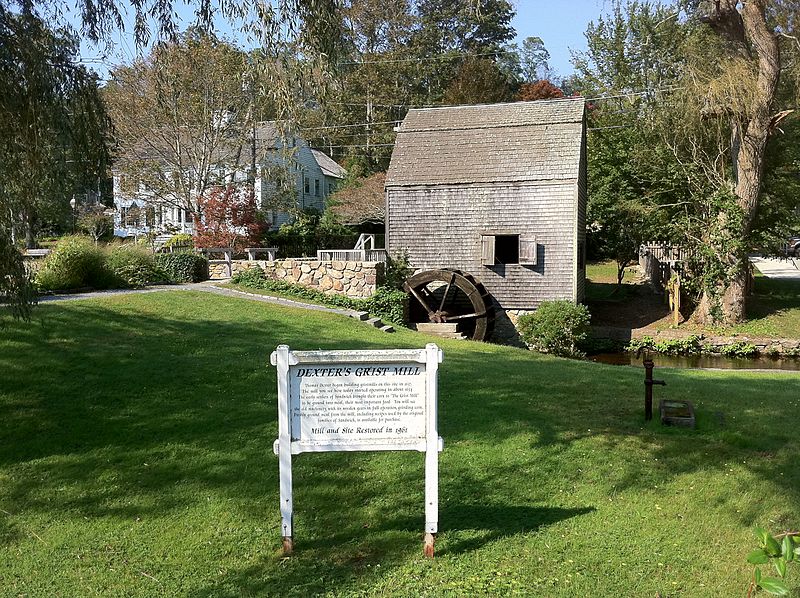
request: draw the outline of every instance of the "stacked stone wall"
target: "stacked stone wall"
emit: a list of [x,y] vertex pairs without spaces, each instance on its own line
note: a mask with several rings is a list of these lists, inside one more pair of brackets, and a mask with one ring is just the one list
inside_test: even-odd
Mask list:
[[[261,261],[235,260],[231,262],[231,269],[233,274],[249,268],[258,267],[262,269],[268,278],[299,284],[329,294],[338,294],[353,298],[364,298],[372,296],[385,279],[385,264],[381,262],[339,261],[323,261],[312,259],[285,259],[272,261]],[[228,274],[227,262],[214,260],[209,265],[210,278],[227,278]]]

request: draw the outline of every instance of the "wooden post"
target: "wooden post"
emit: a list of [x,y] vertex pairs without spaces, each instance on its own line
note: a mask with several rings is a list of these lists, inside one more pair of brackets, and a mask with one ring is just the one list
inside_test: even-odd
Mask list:
[[291,416],[289,406],[289,345],[279,345],[273,354],[272,361],[277,367],[278,395],[278,429],[280,494],[280,502],[283,554],[289,556],[293,551],[293,511],[292,478],[291,429]]
[[441,352],[436,344],[430,343],[426,345],[426,403],[427,418],[426,427],[425,478],[425,526],[424,553],[426,557],[433,558],[435,538],[438,531],[438,458],[439,440],[437,426],[438,365],[441,360]]

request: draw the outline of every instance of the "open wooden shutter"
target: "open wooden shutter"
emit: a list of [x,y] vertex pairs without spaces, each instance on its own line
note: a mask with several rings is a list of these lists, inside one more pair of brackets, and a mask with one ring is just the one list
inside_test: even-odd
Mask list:
[[481,235],[482,257],[482,265],[487,266],[491,266],[495,264],[495,237],[492,235]]
[[524,265],[536,265],[537,261],[537,245],[535,237],[527,237],[519,236],[519,264]]

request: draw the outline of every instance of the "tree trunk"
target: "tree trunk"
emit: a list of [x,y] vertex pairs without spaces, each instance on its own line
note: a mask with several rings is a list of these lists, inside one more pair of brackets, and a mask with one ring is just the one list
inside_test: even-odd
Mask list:
[[748,273],[746,263],[739,271],[724,284],[719,285],[713,295],[707,292],[702,295],[700,303],[698,307],[696,320],[700,325],[731,324],[744,321],[746,314],[746,297]]
[[22,213],[25,241],[25,247],[28,249],[32,249],[36,248],[35,225],[35,215],[32,209],[26,208]]
[[[758,62],[758,75],[753,100],[744,117],[733,123],[731,146],[733,172],[735,179],[734,191],[737,203],[744,216],[744,228],[740,231],[728,231],[730,238],[746,238],[756,215],[761,188],[766,145],[771,130],[772,116],[771,112],[780,73],[780,53],[776,34],[768,26],[765,14],[766,0],[749,0],[744,3],[740,14],[736,9],[736,1],[728,0],[720,10],[719,21],[741,19],[747,41],[738,39],[736,35],[728,35],[730,41],[740,46],[740,50],[754,56]],[[726,255],[723,261],[736,266],[736,273],[725,281],[720,281],[712,296],[708,291],[702,296],[700,307],[700,321],[731,324],[743,321],[745,317],[746,283],[748,274],[747,261],[736,255]]]

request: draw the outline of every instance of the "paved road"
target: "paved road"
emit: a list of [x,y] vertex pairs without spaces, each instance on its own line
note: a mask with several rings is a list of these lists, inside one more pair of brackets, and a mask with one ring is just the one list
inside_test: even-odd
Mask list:
[[756,256],[751,256],[750,260],[761,273],[768,278],[779,279],[795,279],[800,280],[800,258],[786,258],[782,259],[776,258],[767,258]]

